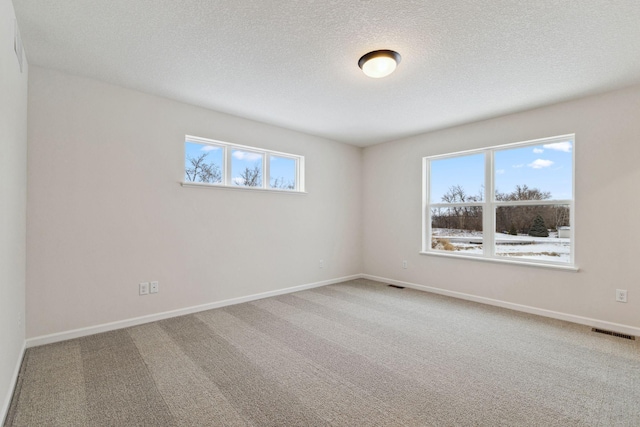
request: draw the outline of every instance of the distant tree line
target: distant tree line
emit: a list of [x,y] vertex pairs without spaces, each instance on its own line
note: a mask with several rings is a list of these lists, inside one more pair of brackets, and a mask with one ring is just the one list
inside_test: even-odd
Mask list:
[[[567,206],[549,205],[535,205],[533,206],[501,206],[496,209],[496,231],[512,234],[528,234],[544,236],[544,230],[551,229],[569,225],[569,210]],[[432,227],[478,231],[482,231],[482,207],[474,206],[458,206],[443,208],[435,208],[431,210]],[[551,193],[534,188],[530,188],[526,185],[517,185],[513,191],[508,193],[496,192],[496,201],[547,200],[551,198]],[[471,203],[483,201],[483,192],[481,191],[477,194],[467,194],[461,185],[454,185],[444,194],[440,200],[445,203]]]

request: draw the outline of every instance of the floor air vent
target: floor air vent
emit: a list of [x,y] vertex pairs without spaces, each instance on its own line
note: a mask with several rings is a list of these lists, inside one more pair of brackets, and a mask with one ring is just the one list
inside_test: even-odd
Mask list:
[[405,289],[405,287],[403,286],[396,285],[390,284],[387,286],[399,289]]
[[592,331],[598,333],[609,335],[613,336],[630,340],[636,340],[635,336],[619,333],[605,330],[596,328],[592,328]]

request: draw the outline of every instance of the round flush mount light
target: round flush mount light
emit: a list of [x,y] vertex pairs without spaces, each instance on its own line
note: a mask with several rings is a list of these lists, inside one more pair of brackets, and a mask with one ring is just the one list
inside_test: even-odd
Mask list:
[[391,50],[376,50],[378,51],[373,51],[366,54],[359,59],[358,64],[364,73],[366,75],[373,78],[381,78],[387,76],[392,73],[400,62],[401,58],[400,54]]

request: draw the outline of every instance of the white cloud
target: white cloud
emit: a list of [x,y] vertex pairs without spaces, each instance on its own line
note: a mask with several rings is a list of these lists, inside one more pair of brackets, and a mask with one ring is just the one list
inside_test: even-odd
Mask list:
[[513,168],[521,168],[525,166],[524,164],[519,164],[515,165],[512,165]]
[[233,157],[239,160],[243,160],[252,161],[260,160],[262,157],[262,155],[257,153],[248,152],[240,151],[237,150],[233,152]]
[[500,175],[505,173],[505,170],[503,169],[498,169],[497,171],[496,169],[496,174]]
[[539,154],[544,152],[544,150],[539,148],[534,148],[533,151],[533,153]]
[[532,168],[535,169],[540,169],[549,167],[554,164],[554,162],[550,160],[538,159],[533,162],[527,165],[527,166]]
[[232,180],[234,183],[234,184],[242,186],[245,185],[245,181],[244,178],[240,177],[234,177],[236,178],[232,178]]
[[213,146],[209,145],[204,145],[201,149],[201,151],[210,152],[208,151],[220,150],[220,147]]
[[571,152],[572,148],[572,143],[568,141],[563,142],[548,144],[543,145],[544,148],[558,151],[567,152],[567,153]]

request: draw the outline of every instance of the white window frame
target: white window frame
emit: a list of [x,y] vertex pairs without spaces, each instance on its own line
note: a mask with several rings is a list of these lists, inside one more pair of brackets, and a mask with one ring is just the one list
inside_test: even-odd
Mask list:
[[[299,194],[305,194],[304,169],[304,156],[281,152],[249,146],[231,143],[188,135],[186,134],[184,142],[185,144],[189,142],[193,143],[218,147],[222,148],[223,165],[222,178],[222,182],[218,183],[206,183],[182,180],[181,185],[185,187],[218,188],[235,189],[249,191],[266,191]],[[262,155],[262,185],[259,187],[253,187],[236,185],[232,182],[231,157],[234,149],[258,154]],[[295,160],[295,189],[270,188],[270,161],[272,156],[291,159]],[[187,153],[183,151],[183,162]]]
[[[304,157],[285,153],[270,152],[269,158],[265,160],[266,164],[265,174],[268,178],[268,185],[271,190],[288,191],[297,191],[298,185],[299,182],[303,182],[301,170],[300,165],[304,165]],[[291,159],[296,161],[295,186],[295,188],[291,190],[283,189],[276,189],[270,187],[271,178],[270,173],[270,161],[272,156],[285,159]]]
[[[503,263],[538,266],[575,271],[579,270],[575,263],[575,134],[567,134],[558,136],[500,145],[477,149],[424,157],[422,182],[423,187],[422,220],[422,247],[421,254],[470,259]],[[494,158],[496,151],[567,141],[572,140],[572,199],[564,199],[532,200],[522,201],[495,201],[495,181]],[[570,263],[531,259],[519,260],[508,257],[500,256],[495,254],[495,219],[497,207],[506,206],[522,206],[525,205],[568,205],[570,212]],[[466,156],[475,154],[484,154],[484,185],[485,189],[484,200],[480,202],[446,203],[430,203],[430,167],[431,161]],[[463,254],[455,252],[432,249],[431,245],[432,237],[432,231],[431,208],[449,208],[462,206],[475,206],[482,207],[483,239],[483,254]]]

